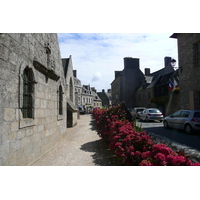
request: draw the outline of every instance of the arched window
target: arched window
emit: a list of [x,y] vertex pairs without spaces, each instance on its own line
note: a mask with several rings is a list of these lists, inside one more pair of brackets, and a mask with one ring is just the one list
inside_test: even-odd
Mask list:
[[21,111],[22,109],[23,118],[33,118],[33,113],[34,109],[33,104],[34,85],[34,79],[32,70],[30,68],[26,67],[23,73],[23,105]]
[[63,94],[62,87],[60,84],[59,89],[59,115],[63,115]]

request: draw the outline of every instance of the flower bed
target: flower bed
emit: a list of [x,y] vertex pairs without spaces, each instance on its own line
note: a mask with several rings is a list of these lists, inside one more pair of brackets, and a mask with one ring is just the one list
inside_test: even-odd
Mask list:
[[120,160],[120,161],[126,165],[143,166],[200,166],[200,163],[192,163],[189,157],[180,152],[176,152],[171,149],[164,144],[156,144],[151,140],[149,135],[144,131],[138,132],[134,130],[133,124],[127,120],[127,113],[121,106],[117,106],[110,109],[95,109],[93,113],[95,118],[98,131],[98,133],[102,138],[106,140],[110,148]]

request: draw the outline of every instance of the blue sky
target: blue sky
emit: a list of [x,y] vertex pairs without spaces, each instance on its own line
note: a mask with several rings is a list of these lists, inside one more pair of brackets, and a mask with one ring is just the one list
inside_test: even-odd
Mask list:
[[114,71],[123,70],[124,67],[123,58],[126,57],[140,58],[140,68],[143,73],[145,68],[151,68],[151,73],[164,67],[164,57],[167,56],[174,58],[178,61],[177,50],[177,40],[169,37],[174,33],[58,33],[58,36],[61,53],[61,58],[67,58],[72,54],[73,69],[76,69],[78,78],[81,80],[82,84],[89,84],[97,89],[97,91],[101,91],[103,89],[109,89],[111,83],[114,79]]

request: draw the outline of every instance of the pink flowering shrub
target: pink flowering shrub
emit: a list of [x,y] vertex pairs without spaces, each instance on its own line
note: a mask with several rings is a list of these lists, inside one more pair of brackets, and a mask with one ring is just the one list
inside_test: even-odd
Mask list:
[[101,137],[107,141],[109,147],[122,162],[127,165],[144,166],[200,166],[200,163],[192,163],[187,156],[186,157],[183,153],[175,152],[164,144],[157,144],[153,143],[149,136],[145,131],[139,132],[135,131],[132,123],[127,120],[127,114],[119,105],[110,109],[95,109],[93,113],[95,118],[98,131],[98,133]]

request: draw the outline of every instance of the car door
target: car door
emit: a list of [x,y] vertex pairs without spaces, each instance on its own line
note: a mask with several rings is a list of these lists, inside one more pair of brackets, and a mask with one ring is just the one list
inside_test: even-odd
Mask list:
[[170,127],[174,128],[178,128],[179,127],[178,123],[179,125],[179,121],[181,110],[177,111],[176,112],[169,116],[168,123]]
[[144,120],[145,120],[146,115],[145,115],[147,111],[145,109],[141,114],[141,119]]
[[185,123],[188,119],[190,112],[188,111],[181,111],[180,116],[177,122],[177,128],[182,129],[184,129],[184,125]]

